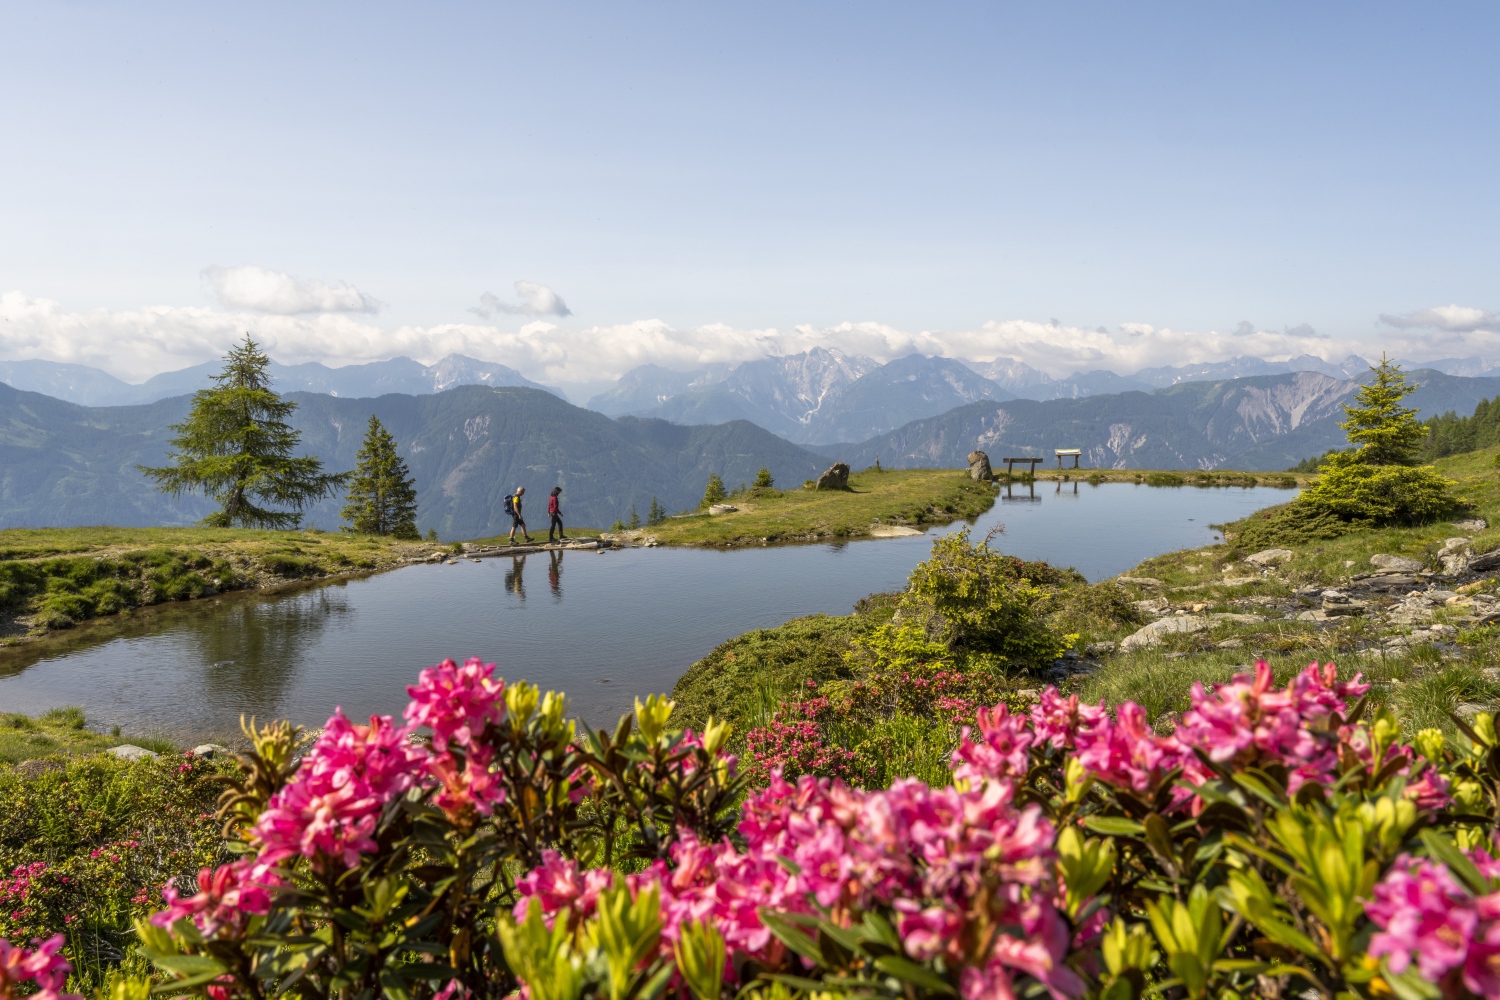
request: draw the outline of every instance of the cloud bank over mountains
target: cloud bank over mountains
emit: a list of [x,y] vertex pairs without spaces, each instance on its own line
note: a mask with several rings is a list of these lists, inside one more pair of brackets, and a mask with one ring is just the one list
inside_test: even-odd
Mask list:
[[247,331],[284,364],[315,361],[334,366],[407,356],[428,363],[453,353],[503,363],[540,382],[571,384],[608,381],[646,362],[681,371],[825,347],[886,362],[915,352],[981,361],[1013,357],[1056,377],[1099,368],[1126,374],[1148,367],[1218,361],[1246,355],[1275,360],[1310,354],[1333,360],[1357,353],[1428,359],[1500,354],[1500,313],[1450,304],[1380,317],[1389,333],[1375,338],[1330,337],[1303,325],[1277,331],[1242,322],[1230,330],[1190,331],[1126,321],[1112,330],[1019,319],[988,322],[969,330],[906,331],[874,321],[759,329],[710,324],[682,330],[655,318],[603,325],[562,324],[572,313],[559,294],[543,283],[516,281],[513,301],[485,292],[471,313],[481,320],[515,316],[525,321],[461,322],[385,327],[373,321],[384,303],[349,283],[301,278],[254,265],[206,268],[203,279],[222,309],[182,306],[71,310],[62,303],[13,291],[0,292],[0,359],[39,359],[92,365],[132,379],[213,359]]

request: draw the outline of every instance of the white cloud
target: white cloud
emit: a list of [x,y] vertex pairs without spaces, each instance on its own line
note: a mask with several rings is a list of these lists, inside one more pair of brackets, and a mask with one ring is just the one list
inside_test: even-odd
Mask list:
[[1489,312],[1476,308],[1453,304],[1420,310],[1412,313],[1395,315],[1384,314],[1380,317],[1382,322],[1398,329],[1431,329],[1455,333],[1490,332],[1500,332],[1500,312]]
[[316,313],[377,313],[383,304],[348,283],[329,284],[318,280],[299,280],[288,274],[252,265],[232,267],[211,266],[202,272],[203,278],[225,308],[280,315],[294,315]]
[[1077,370],[1106,369],[1126,374],[1147,367],[1222,360],[1244,354],[1280,360],[1306,353],[1337,361],[1352,353],[1418,358],[1500,354],[1500,334],[1491,331],[1397,330],[1377,341],[1325,337],[1304,326],[1273,332],[1245,324],[1222,331],[1184,331],[1132,321],[1108,330],[1026,320],[993,321],[969,330],[911,332],[873,321],[773,329],[739,328],[717,323],[683,330],[655,318],[572,330],[539,317],[508,326],[475,322],[386,328],[365,317],[333,312],[298,315],[260,311],[161,306],[124,310],[70,311],[60,303],[14,292],[0,293],[0,358],[41,358],[92,365],[135,379],[217,358],[247,331],[264,344],[273,358],[286,363],[317,361],[336,366],[406,355],[428,363],[453,353],[504,363],[546,383],[580,383],[612,379],[640,363],[653,363],[680,370],[828,347],[885,361],[915,352],[983,360],[1011,356],[1060,378]]
[[520,279],[513,284],[519,301],[514,303],[507,302],[487,291],[481,296],[480,305],[468,311],[483,318],[489,318],[497,314],[565,317],[571,315],[571,311],[559,296],[548,286]]

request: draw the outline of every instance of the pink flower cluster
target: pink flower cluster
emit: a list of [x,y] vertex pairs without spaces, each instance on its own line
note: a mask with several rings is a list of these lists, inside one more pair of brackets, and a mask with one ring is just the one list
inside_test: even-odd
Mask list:
[[[1371,939],[1369,955],[1384,958],[1391,972],[1400,976],[1414,960],[1422,979],[1442,985],[1446,996],[1462,995],[1457,983],[1470,993],[1492,1000],[1500,997],[1500,892],[1475,897],[1462,888],[1444,865],[1428,860],[1417,860],[1403,855],[1378,885],[1365,912],[1380,929]],[[1473,858],[1487,877],[1493,877],[1500,868],[1486,853],[1476,851]]]
[[[1035,806],[1016,809],[1009,781],[990,781],[962,791],[954,787],[934,788],[914,779],[899,780],[887,791],[864,792],[830,780],[803,776],[794,786],[773,772],[770,785],[745,803],[740,830],[747,844],[742,853],[727,843],[706,846],[684,831],[673,851],[673,866],[660,863],[628,880],[634,892],[653,883],[661,888],[665,950],[684,921],[707,920],[721,931],[731,952],[774,962],[783,955],[758,912],[810,912],[814,902],[840,920],[853,920],[857,911],[878,906],[895,912],[909,953],[923,961],[942,953],[966,969],[961,980],[966,1000],[1009,999],[1013,974],[1027,973],[1046,985],[1055,998],[1081,995],[1085,983],[1063,963],[1070,939],[1066,923],[1053,908],[1053,829]],[[550,855],[544,865],[517,883],[522,895],[515,912],[521,918],[534,898],[550,918],[584,919],[613,877],[609,871],[579,872],[574,864]]]
[[[1347,726],[1333,724],[1333,715],[1346,711],[1348,701],[1369,689],[1357,676],[1349,682],[1338,682],[1334,665],[1309,665],[1283,689],[1273,688],[1271,668],[1261,660],[1252,675],[1238,675],[1228,683],[1210,688],[1197,682],[1190,693],[1191,704],[1172,736],[1157,735],[1149,726],[1144,709],[1131,701],[1119,704],[1112,719],[1104,706],[1080,705],[1076,694],[1065,698],[1051,686],[1044,690],[1028,716],[1011,715],[1003,704],[979,713],[979,730],[984,742],[976,743],[967,727],[952,762],[959,778],[1007,778],[1025,774],[1031,750],[1075,750],[1077,758],[1093,777],[1113,786],[1141,793],[1155,791],[1168,774],[1179,768],[1190,782],[1198,783],[1213,777],[1194,751],[1201,751],[1213,761],[1240,766],[1280,763],[1289,769],[1289,791],[1294,792],[1307,782],[1328,783],[1338,774],[1342,742],[1353,735]],[[1429,769],[1407,789],[1422,807],[1435,808],[1447,802],[1445,781]]]
[[855,754],[839,746],[826,744],[817,723],[806,719],[787,721],[778,717],[771,720],[767,725],[750,730],[746,736],[746,747],[755,765],[764,772],[781,771],[794,775],[807,774],[848,778]]
[[170,883],[163,891],[166,908],[152,915],[150,921],[158,927],[169,928],[183,918],[190,918],[205,938],[242,931],[250,915],[269,913],[271,906],[271,891],[283,883],[276,869],[253,858],[247,858],[212,870],[205,868],[200,871],[197,881],[199,893],[184,897]]
[[[493,676],[496,666],[471,657],[461,668],[451,660],[422,671],[417,684],[406,688],[411,700],[404,715],[412,727],[426,725],[432,729],[434,753],[426,765],[429,775],[442,787],[434,802],[456,821],[471,808],[483,815],[491,815],[495,806],[504,801],[504,790],[492,774],[493,751],[489,745],[478,741],[487,727],[500,722],[504,715],[504,682]],[[457,745],[465,754],[461,764],[450,748]]]
[[1290,768],[1288,791],[1293,794],[1307,782],[1326,783],[1338,771],[1341,734],[1330,722],[1332,715],[1346,711],[1348,702],[1370,689],[1357,675],[1349,682],[1338,682],[1334,664],[1308,666],[1283,689],[1274,689],[1271,670],[1264,661],[1257,661],[1254,676],[1242,675],[1208,692],[1197,682],[1191,692],[1192,707],[1184,714],[1175,736],[1184,747],[1200,749],[1214,762],[1240,764],[1278,762]]
[[23,908],[29,901],[31,885],[49,866],[43,860],[19,866],[13,869],[9,879],[0,878],[0,905],[8,908],[15,907],[10,914],[11,919],[19,921],[26,917],[27,911]]
[[72,965],[59,953],[64,945],[64,937],[60,933],[44,941],[38,940],[31,942],[36,946],[31,952],[0,937],[0,1000],[23,997],[22,986],[30,982],[35,988],[28,988],[24,995],[35,1000],[82,1000],[77,994],[62,993]]
[[358,864],[360,853],[376,849],[374,834],[379,816],[387,803],[416,784],[421,779],[425,754],[409,742],[407,728],[393,725],[389,716],[372,716],[368,726],[351,724],[341,711],[337,710],[293,777],[271,799],[252,831],[261,844],[260,862],[273,865],[300,855],[322,862],[332,858],[351,868]]

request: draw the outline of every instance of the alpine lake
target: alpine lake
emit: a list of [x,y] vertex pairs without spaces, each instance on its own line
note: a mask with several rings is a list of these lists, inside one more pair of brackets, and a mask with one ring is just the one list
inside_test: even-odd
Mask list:
[[405,567],[376,575],[271,593],[251,592],[145,609],[41,642],[0,650],[0,708],[32,714],[61,705],[81,705],[92,728],[165,736],[180,745],[237,737],[241,715],[320,726],[337,705],[353,718],[400,712],[419,669],[447,658],[481,657],[499,664],[498,674],[568,692],[572,712],[592,725],[611,724],[639,695],[669,691],[686,668],[728,638],[807,614],[848,614],[855,601],[871,593],[899,590],[937,536],[969,526],[976,541],[1001,524],[990,545],[1009,554],[1074,567],[1094,582],[1123,572],[1155,554],[1214,543],[1220,536],[1212,527],[1291,499],[1296,491],[1266,488],[1157,487],[1120,483],[1042,483],[1001,487],[998,503],[978,520],[931,528],[921,536],[722,550],[665,547],[539,553]]

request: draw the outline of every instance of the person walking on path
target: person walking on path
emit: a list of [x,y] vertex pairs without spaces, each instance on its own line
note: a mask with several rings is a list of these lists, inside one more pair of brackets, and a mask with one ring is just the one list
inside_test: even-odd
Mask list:
[[548,500],[547,510],[550,518],[549,529],[549,543],[553,542],[554,530],[559,541],[566,540],[560,507],[559,496],[562,490],[561,486],[556,486],[552,490]]
[[521,530],[525,542],[530,544],[531,540],[522,515],[522,498],[525,492],[525,487],[518,487],[513,495],[508,496],[505,503],[506,512],[510,514],[512,521],[509,537],[510,545],[515,545],[515,536],[517,528]]

